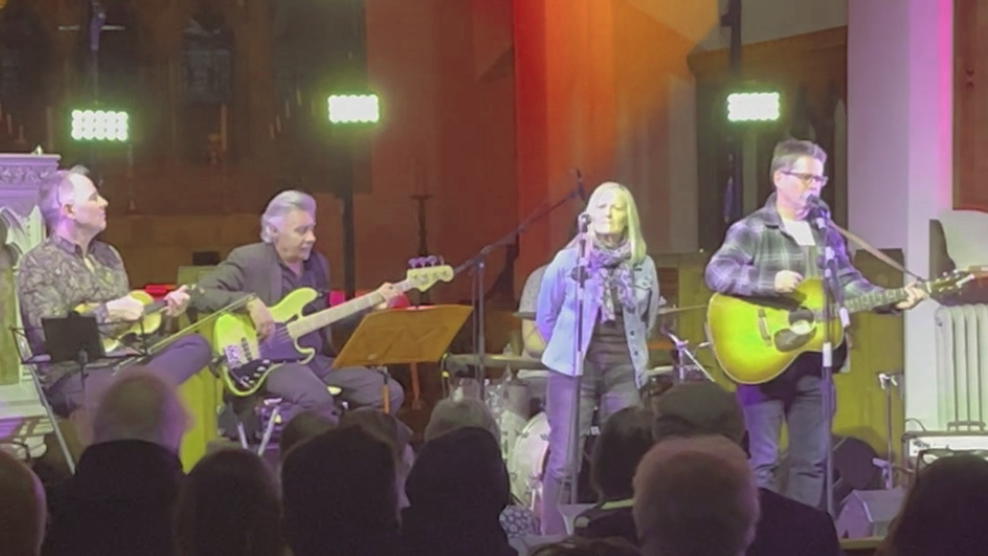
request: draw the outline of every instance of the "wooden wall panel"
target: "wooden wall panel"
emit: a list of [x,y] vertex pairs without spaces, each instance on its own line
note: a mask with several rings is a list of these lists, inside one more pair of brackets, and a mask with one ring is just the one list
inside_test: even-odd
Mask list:
[[955,51],[954,82],[954,208],[975,208],[988,211],[988,159],[984,154],[988,149],[988,31],[988,0],[967,0],[954,2],[955,18],[954,45]]

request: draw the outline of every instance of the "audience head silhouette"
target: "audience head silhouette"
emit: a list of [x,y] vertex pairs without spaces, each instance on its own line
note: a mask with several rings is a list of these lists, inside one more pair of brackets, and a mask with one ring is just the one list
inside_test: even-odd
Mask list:
[[4,451],[0,449],[0,554],[7,556],[37,556],[40,552],[47,519],[47,508],[45,494],[40,481],[27,466]]
[[188,475],[179,493],[174,524],[176,556],[279,556],[285,549],[281,534],[281,509],[279,497],[272,475],[262,460],[254,453],[238,449],[220,450],[200,460]]
[[491,433],[495,438],[500,438],[500,431],[496,421],[487,406],[482,402],[474,398],[464,398],[459,400],[445,399],[436,404],[430,416],[429,422],[425,430],[425,440],[428,441],[454,430],[466,427],[475,427],[484,429]]
[[424,443],[407,480],[406,492],[411,505],[403,511],[403,541],[405,550],[412,554],[437,556],[470,554],[474,556],[497,556],[515,554],[498,519],[510,500],[509,480],[497,439],[485,428],[467,427],[454,430]]
[[283,503],[285,519],[285,537],[294,556],[324,556],[366,554],[389,556],[396,553],[398,544],[398,514],[393,450],[386,441],[360,427],[347,427],[326,432],[303,443],[292,450],[283,463],[282,470]]
[[640,462],[634,479],[635,495],[633,512],[643,556],[741,556],[753,540],[759,514],[758,491],[744,451],[734,442],[720,435],[689,438],[675,438],[656,444]]
[[174,386],[161,377],[142,368],[131,368],[121,373],[103,395],[93,417],[93,443],[102,443],[123,440],[140,440],[157,444],[177,453],[182,437],[189,426],[189,418],[175,391]]
[[298,413],[290,419],[283,429],[279,441],[279,457],[283,461],[294,447],[312,438],[335,428],[335,424],[327,418],[314,411],[309,410]]
[[592,483],[601,500],[612,501],[630,499],[634,493],[632,483],[637,464],[653,445],[652,430],[653,413],[641,407],[629,407],[619,411],[607,420],[594,447],[591,469]]
[[988,543],[988,532],[981,522],[984,515],[988,515],[988,461],[976,455],[958,455],[939,459],[920,471],[885,541],[882,556],[927,556],[933,554],[957,556],[973,556],[983,554]]
[[652,427],[653,439],[658,442],[669,438],[702,435],[722,435],[741,445],[745,432],[743,413],[732,394],[714,382],[700,382],[677,385],[667,391],[655,401],[656,416]]
[[540,546],[532,552],[530,556],[639,556],[639,552],[636,547],[623,539],[618,538],[598,539],[589,539],[574,537],[564,541]]

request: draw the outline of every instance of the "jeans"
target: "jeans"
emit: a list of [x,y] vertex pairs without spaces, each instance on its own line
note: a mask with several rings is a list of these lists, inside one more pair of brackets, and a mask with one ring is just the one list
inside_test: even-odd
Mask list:
[[[574,410],[573,403],[577,378],[550,371],[547,383],[546,398],[546,413],[550,429],[548,459],[544,475],[542,502],[542,532],[546,535],[561,534],[566,532],[564,520],[559,511],[560,502],[568,499],[569,485],[579,474],[582,460],[575,462],[575,469],[571,468],[569,460],[573,451],[570,443]],[[614,413],[639,403],[639,395],[634,368],[630,365],[623,365],[602,369],[588,361],[584,364],[584,374],[580,382],[579,425],[580,445],[583,446],[591,428],[594,412],[598,409],[598,419],[600,426]]]
[[332,369],[332,358],[317,356],[306,365],[294,363],[283,365],[270,373],[265,384],[265,389],[268,393],[283,397],[290,407],[288,412],[283,416],[285,423],[295,414],[309,409],[335,422],[340,418],[333,397],[326,386],[335,386],[342,390],[340,397],[354,407],[383,407],[383,386],[387,384],[391,414],[397,413],[403,403],[404,393],[400,384],[382,372],[363,367]]
[[[61,417],[68,417],[77,409],[94,409],[104,393],[112,383],[116,373],[113,367],[100,366],[87,371],[84,377],[80,372],[62,378],[48,389],[47,396],[54,412]],[[146,366],[149,371],[163,377],[176,386],[180,385],[210,364],[212,357],[212,351],[207,341],[199,335],[190,335],[179,339],[166,347],[149,361]]]
[[[826,459],[826,443],[832,419],[825,418],[823,408],[823,386],[819,367],[801,365],[798,359],[795,365],[777,378],[763,385],[738,385],[736,395],[742,407],[749,438],[750,461],[758,486],[779,492],[795,500],[816,508],[823,507]],[[787,422],[789,443],[787,457],[788,479],[784,491],[779,489],[777,473],[780,461],[778,446],[783,420]]]

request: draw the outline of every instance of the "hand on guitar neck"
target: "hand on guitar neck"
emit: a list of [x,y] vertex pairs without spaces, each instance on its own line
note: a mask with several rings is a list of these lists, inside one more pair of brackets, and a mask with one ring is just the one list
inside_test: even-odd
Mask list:
[[[777,272],[774,278],[774,288],[777,293],[785,294],[794,292],[803,280],[802,274],[791,271],[785,270]],[[928,297],[928,293],[914,282],[905,287],[904,291],[907,296],[905,300],[895,304],[895,308],[899,310],[907,310],[913,307]]]

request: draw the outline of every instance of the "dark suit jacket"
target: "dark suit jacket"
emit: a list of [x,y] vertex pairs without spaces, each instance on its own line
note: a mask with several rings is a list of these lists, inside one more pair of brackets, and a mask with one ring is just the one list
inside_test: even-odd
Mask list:
[[827,513],[764,488],[760,490],[761,517],[757,525],[755,540],[746,552],[747,556],[838,556],[842,554],[834,522]]
[[[247,295],[253,294],[268,306],[276,305],[288,292],[283,290],[282,270],[276,250],[272,245],[260,242],[235,248],[216,268],[201,278],[197,283],[198,290],[191,295],[191,308],[203,312],[213,312],[223,308]],[[330,286],[330,278],[328,260],[321,254],[313,250],[310,261],[321,266],[323,271],[321,278],[325,280],[325,284],[318,284],[319,289],[328,290]],[[328,329],[323,334],[325,345],[329,348],[331,339]]]

